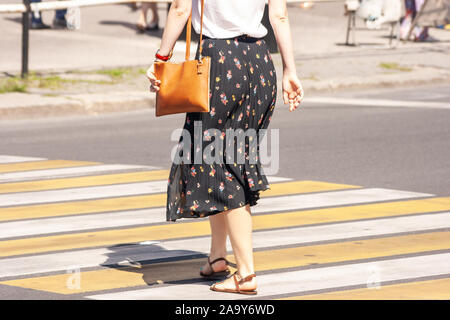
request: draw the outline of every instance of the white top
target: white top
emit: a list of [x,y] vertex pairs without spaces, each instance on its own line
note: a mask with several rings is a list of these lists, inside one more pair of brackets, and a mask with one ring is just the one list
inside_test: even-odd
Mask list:
[[[212,38],[230,38],[244,34],[257,38],[264,37],[268,32],[261,22],[264,13],[265,5],[265,0],[204,0],[203,34]],[[192,7],[192,22],[193,28],[198,35],[200,31],[201,0],[193,0]]]

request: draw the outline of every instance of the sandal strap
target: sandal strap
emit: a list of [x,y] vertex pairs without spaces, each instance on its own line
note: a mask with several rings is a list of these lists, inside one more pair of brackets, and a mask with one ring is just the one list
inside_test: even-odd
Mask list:
[[236,264],[229,261],[225,258],[223,257],[215,259],[214,261],[210,261],[210,257],[208,255],[208,262],[210,265],[212,269],[212,264],[213,264],[218,261],[222,260],[226,262],[225,263],[229,266],[233,266],[231,267],[237,268],[237,265]]
[[220,258],[216,259],[213,261],[210,260],[210,256],[208,256],[207,259],[207,261],[211,270],[211,272],[210,273],[206,274],[201,271],[200,272],[201,275],[206,276],[210,276],[214,274],[215,272],[212,266],[212,264],[213,264],[217,261],[221,259],[222,259],[224,258]]
[[253,278],[257,276],[255,274],[251,274],[247,276],[239,281],[239,284],[241,284],[245,282],[249,281]]
[[253,278],[257,276],[255,274],[251,274],[240,280],[237,280],[237,271],[235,271],[233,275],[234,282],[235,282],[236,289],[239,293],[240,291],[240,287],[238,286],[246,282],[251,280]]
[[224,260],[225,261],[227,265],[233,265],[233,264],[229,262],[226,258],[222,257],[216,259],[212,261],[210,260],[210,256],[208,256],[207,259],[207,261],[211,270],[211,272],[207,274],[200,272],[202,276],[210,276],[214,274],[215,273],[214,269],[212,265],[216,262],[222,260]]
[[243,284],[245,282],[252,280],[252,278],[256,277],[257,276],[253,273],[249,275],[244,278],[243,277],[240,281],[239,279],[239,284]]
[[240,292],[240,288],[239,286],[240,282],[238,281],[236,275],[237,277],[237,271],[233,274],[233,278],[235,283],[236,290],[239,294]]
[[216,263],[215,262],[223,260],[224,261],[228,264],[229,264],[228,260],[226,258],[222,257],[216,259],[212,261],[210,261],[210,257],[208,255],[208,262],[212,268],[212,264]]

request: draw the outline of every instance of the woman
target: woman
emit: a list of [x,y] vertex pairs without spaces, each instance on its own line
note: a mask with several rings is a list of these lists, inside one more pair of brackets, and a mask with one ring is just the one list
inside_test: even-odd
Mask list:
[[[224,139],[228,129],[253,129],[258,132],[268,126],[275,106],[277,90],[277,79],[271,56],[263,39],[268,30],[261,24],[266,0],[204,0],[203,39],[203,55],[211,57],[210,105],[212,110],[208,113],[187,113],[184,128],[194,137],[194,123],[200,124],[203,132],[203,151],[210,146],[211,137],[206,136],[207,129],[219,129],[219,139]],[[253,263],[251,206],[256,204],[260,191],[266,190],[269,186],[258,159],[256,164],[249,162],[249,144],[242,145],[226,155],[220,152],[222,159],[232,153],[236,155],[245,153],[244,162],[227,162],[208,164],[204,162],[193,164],[172,164],[169,180],[167,199],[167,221],[174,221],[180,218],[209,217],[212,237],[209,258],[199,273],[207,279],[227,275],[229,263],[226,259],[226,238],[230,237],[238,271],[221,282],[213,284],[210,289],[215,291],[256,294],[256,282]],[[296,73],[290,29],[285,0],[269,0],[269,15],[283,62],[282,86],[284,103],[289,105],[290,111],[295,111],[303,98],[303,90]],[[194,30],[199,34],[201,0],[174,0],[170,9],[156,60],[167,60],[189,17],[192,8],[192,22]],[[159,90],[160,80],[155,78],[153,65],[146,71],[151,84],[150,91],[155,92]],[[191,142],[191,155],[198,151]],[[200,55],[197,47],[196,59]]]

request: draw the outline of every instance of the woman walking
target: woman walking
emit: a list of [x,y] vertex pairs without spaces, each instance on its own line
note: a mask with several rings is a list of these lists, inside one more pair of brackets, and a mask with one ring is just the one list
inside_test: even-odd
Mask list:
[[[253,130],[258,133],[269,125],[275,105],[277,93],[277,77],[271,55],[263,38],[268,30],[261,24],[266,0],[204,0],[203,30],[202,55],[211,57],[210,88],[210,113],[186,113],[184,128],[194,138],[196,131],[194,127],[200,125],[203,135],[202,150],[214,153],[222,161],[206,162],[204,156],[198,164],[172,163],[167,193],[167,221],[175,221],[181,218],[192,218],[209,217],[211,232],[211,249],[207,261],[200,271],[200,275],[206,278],[215,279],[229,275],[226,242],[229,235],[238,271],[211,286],[210,290],[255,295],[257,286],[254,269],[252,239],[252,220],[250,207],[257,203],[260,192],[270,187],[261,167],[259,156],[253,163],[248,154],[259,150],[259,139],[255,148],[251,141],[239,144],[231,151],[214,150],[213,140],[224,141],[230,129]],[[269,0],[269,16],[281,55],[283,64],[282,90],[284,103],[289,105],[290,111],[295,111],[303,98],[303,90],[296,73],[290,29],[285,0]],[[156,60],[163,61],[170,57],[174,45],[185,25],[192,10],[192,22],[195,32],[200,33],[200,13],[202,0],[174,0],[170,9]],[[156,79],[153,64],[147,71],[152,93],[159,90],[160,80]],[[199,148],[190,141],[184,141],[180,137],[180,143],[190,143],[191,160]],[[242,153],[244,161],[235,161]],[[212,138],[210,129],[216,129]],[[197,46],[196,59],[200,55]],[[233,161],[227,161],[232,154]]]

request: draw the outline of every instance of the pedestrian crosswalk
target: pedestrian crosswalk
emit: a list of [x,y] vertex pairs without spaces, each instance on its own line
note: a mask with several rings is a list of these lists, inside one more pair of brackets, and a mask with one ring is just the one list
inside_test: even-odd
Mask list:
[[[308,292],[364,284],[368,290],[376,290],[376,286],[368,286],[371,275],[373,262],[352,263],[335,266],[292,271],[280,271],[276,273],[269,273],[258,276],[258,295],[262,298],[269,299],[281,294],[293,295],[300,292]],[[397,281],[408,280],[413,281],[426,275],[433,276],[438,276],[444,273],[448,273],[448,261],[450,254],[434,255],[382,260],[376,263],[383,274],[383,281]],[[195,283],[179,285],[175,285],[156,286],[152,288],[147,288],[92,295],[87,295],[88,298],[101,300],[106,299],[131,299],[135,300],[152,299],[171,300],[175,297],[186,297],[197,300],[206,298],[204,292],[205,285],[201,283]],[[215,300],[234,299],[242,299],[242,296],[221,293],[214,295],[209,294],[208,298]],[[432,264],[433,270],[429,269]],[[418,292],[417,297],[422,293]]]
[[421,280],[403,283],[391,284],[383,284],[383,290],[367,290],[367,288],[360,288],[351,290],[339,291],[335,291],[319,294],[315,294],[299,296],[294,296],[283,299],[290,300],[373,300],[377,299],[382,300],[416,300],[421,298],[431,300],[448,300],[448,295],[450,284],[450,278],[446,277],[441,279],[427,280]]
[[[48,159],[38,157],[0,155],[0,285],[39,290],[56,294],[80,296],[92,299],[171,299],[242,299],[247,297],[209,291],[210,282],[199,278],[198,271],[209,251],[210,229],[208,219],[182,219],[174,223],[165,221],[165,195],[168,173],[167,169],[149,166]],[[258,299],[450,299],[450,198],[424,193],[319,181],[295,181],[287,177],[270,176],[271,189],[263,192],[257,206],[252,207],[254,256],[258,285]],[[231,253],[227,258],[234,261]]]

